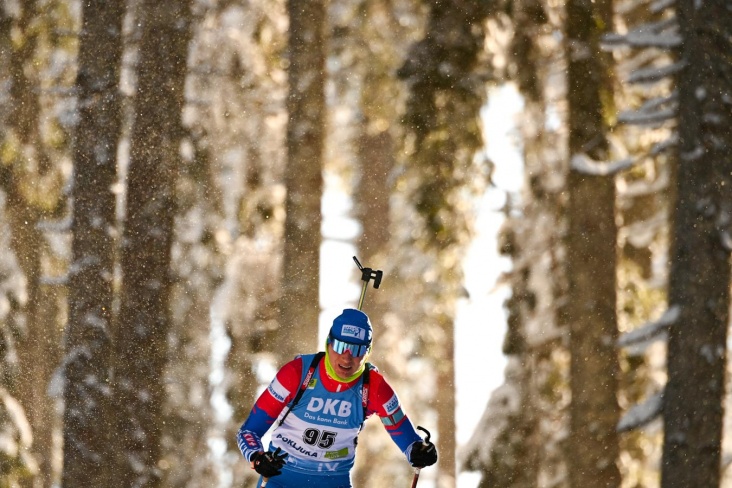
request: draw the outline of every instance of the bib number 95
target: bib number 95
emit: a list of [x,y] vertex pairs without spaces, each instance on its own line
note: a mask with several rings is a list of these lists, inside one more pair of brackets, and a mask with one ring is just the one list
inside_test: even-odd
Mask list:
[[303,433],[303,441],[310,445],[316,445],[321,448],[325,449],[330,447],[334,444],[337,433],[329,431],[322,431],[312,428],[308,428]]

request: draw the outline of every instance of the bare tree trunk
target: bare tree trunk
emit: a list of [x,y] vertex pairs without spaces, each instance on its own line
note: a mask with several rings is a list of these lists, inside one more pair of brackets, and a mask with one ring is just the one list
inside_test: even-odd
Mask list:
[[280,313],[279,336],[284,360],[290,360],[298,353],[316,350],[317,345],[319,312],[319,286],[321,230],[322,162],[325,116],[325,61],[326,43],[324,28],[326,16],[324,0],[287,0],[290,21],[289,54],[289,79],[287,143],[288,160],[285,174],[286,196],[286,213],[281,298],[279,302]]
[[[620,415],[617,399],[619,365],[616,343],[618,334],[616,308],[617,233],[615,221],[615,175],[595,175],[578,170],[571,162],[567,183],[569,198],[567,206],[568,232],[566,238],[566,272],[568,288],[560,319],[570,327],[570,380],[571,396],[567,462],[570,486],[577,488],[592,486],[612,488],[620,485],[620,474],[617,465],[619,442],[616,428]],[[611,1],[572,0],[567,3],[566,42],[568,68],[569,142],[569,158],[588,157],[596,161],[607,161],[609,157],[601,94],[610,89],[607,72],[598,47],[601,30],[598,25],[608,25],[611,19]],[[603,24],[596,22],[597,18],[605,20]]]
[[701,3],[684,0],[676,5],[681,37],[680,57],[685,67],[677,76],[679,141],[674,193],[676,203],[672,223],[671,263],[668,298],[669,307],[678,307],[679,316],[669,329],[667,362],[668,380],[663,398],[664,438],[662,465],[662,488],[676,488],[695,486],[719,487],[721,463],[721,437],[723,428],[726,352],[730,299],[730,226],[732,171],[732,134],[729,129],[732,122],[729,97],[729,84],[732,77],[732,60],[730,56],[732,29],[732,12],[724,2]]
[[164,374],[168,351],[168,333],[170,328],[171,250],[173,235],[173,220],[176,210],[174,186],[180,162],[181,120],[184,98],[191,13],[191,0],[168,1],[144,0],[141,10],[142,36],[137,70],[138,84],[134,107],[135,121],[132,129],[128,178],[127,204],[122,247],[122,288],[115,362],[114,400],[116,408],[116,440],[110,444],[116,455],[114,484],[118,486],[159,486],[161,476],[157,465],[161,455],[162,408],[164,401]]
[[113,235],[116,219],[116,196],[111,189],[117,178],[117,147],[121,132],[121,120],[119,86],[122,49],[122,21],[124,14],[124,1],[89,1],[83,4],[77,80],[79,119],[74,149],[73,217],[72,226],[72,258],[69,287],[69,317],[66,337],[64,435],[64,463],[62,481],[63,486],[108,486],[109,468],[113,465],[109,445],[113,422],[110,414],[113,287],[115,252]]

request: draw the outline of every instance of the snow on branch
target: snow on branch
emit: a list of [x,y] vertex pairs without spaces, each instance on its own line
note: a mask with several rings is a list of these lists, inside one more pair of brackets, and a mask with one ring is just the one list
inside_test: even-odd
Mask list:
[[666,121],[673,120],[676,115],[676,107],[672,108],[667,108],[653,112],[632,111],[621,113],[618,117],[618,121],[624,124],[641,125],[659,125]]
[[570,159],[571,168],[576,171],[585,174],[597,176],[604,176],[613,175],[632,166],[635,161],[631,158],[627,158],[622,160],[609,162],[597,161],[593,159],[584,153],[577,153]]
[[728,252],[732,252],[732,236],[727,228],[719,231],[720,236],[720,240],[723,248]]
[[43,231],[58,233],[65,233],[71,230],[72,221],[72,217],[64,217],[66,218],[55,220],[47,220],[39,221],[36,225],[36,229]]
[[676,4],[676,0],[657,0],[651,4],[650,9],[651,13],[658,13]]
[[681,309],[680,305],[674,305],[665,311],[663,315],[656,321],[649,322],[634,330],[624,334],[618,339],[617,344],[620,347],[625,347],[646,341],[655,338],[666,331],[669,327],[677,321],[680,315]]
[[677,73],[685,67],[686,63],[685,61],[681,61],[661,66],[655,66],[639,69],[631,73],[627,80],[628,83],[633,84],[648,84],[657,82]]
[[654,144],[652,148],[649,153],[650,156],[656,156],[663,153],[668,150],[673,148],[677,146],[679,141],[678,134],[674,133],[673,135],[663,141]]
[[647,248],[652,242],[659,232],[668,221],[666,209],[658,211],[649,218],[630,224],[621,229],[622,234],[627,242],[637,249]]
[[678,32],[678,24],[675,17],[671,17],[657,22],[643,24],[625,34],[616,34],[618,33],[607,34],[602,37],[603,48],[612,48],[618,46],[625,46],[637,48],[644,48],[653,47],[661,49],[672,49],[682,44],[682,38]]
[[636,429],[649,423],[661,414],[663,405],[663,392],[658,392],[650,397],[644,402],[630,408],[620,420],[616,428],[617,432],[621,433]]
[[617,120],[621,123],[637,125],[658,125],[662,123],[675,118],[677,110],[677,95],[675,92],[667,97],[658,97],[648,101],[636,110],[625,111],[620,113]]

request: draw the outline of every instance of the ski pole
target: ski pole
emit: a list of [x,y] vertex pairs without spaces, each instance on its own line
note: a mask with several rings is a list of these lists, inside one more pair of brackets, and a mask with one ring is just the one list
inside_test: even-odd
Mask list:
[[362,274],[361,276],[361,280],[364,281],[362,288],[361,294],[358,305],[358,310],[362,310],[362,308],[367,288],[371,279],[375,280],[373,285],[374,289],[378,289],[380,285],[383,275],[383,271],[379,270],[374,270],[371,268],[364,268],[359,261],[356,256],[353,256],[353,259],[357,265]]
[[[416,488],[420,474],[421,468],[415,466],[414,471],[414,475],[412,483],[411,488]],[[422,431],[426,433],[426,439],[421,443],[425,446],[429,444],[431,435],[428,430],[418,425],[417,429]]]

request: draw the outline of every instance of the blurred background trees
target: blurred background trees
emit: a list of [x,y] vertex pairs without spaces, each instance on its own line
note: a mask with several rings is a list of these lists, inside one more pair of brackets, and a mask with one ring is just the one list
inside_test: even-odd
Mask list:
[[[608,1],[368,0],[191,0],[151,1],[2,0],[0,7],[0,238],[5,249],[0,264],[0,486],[158,486],[163,487],[252,486],[256,479],[237,451],[233,435],[276,368],[293,355],[320,349],[323,328],[332,318],[322,306],[330,284],[318,281],[322,267],[333,264],[323,245],[327,205],[347,205],[356,228],[346,239],[364,264],[385,271],[380,291],[370,292],[365,306],[378,332],[372,361],[388,376],[413,420],[432,429],[440,452],[439,466],[425,471],[421,483],[454,488],[462,469],[480,473],[480,487],[628,487],[725,486],[729,415],[725,415],[729,292],[732,78],[732,11],[721,2]],[[468,445],[456,444],[455,325],[458,303],[466,296],[461,268],[475,229],[476,204],[501,162],[484,157],[493,135],[482,130],[482,111],[497,86],[515,86],[524,100],[517,134],[524,184],[519,193],[506,195],[499,249],[513,264],[500,281],[511,289],[503,351],[508,359],[504,383],[493,394]],[[361,437],[353,484],[360,487],[407,486],[413,473],[376,420]],[[347,203],[328,200],[328,187],[347,195]],[[482,382],[479,357],[471,381]],[[495,327],[496,317],[486,317],[484,327]]]

